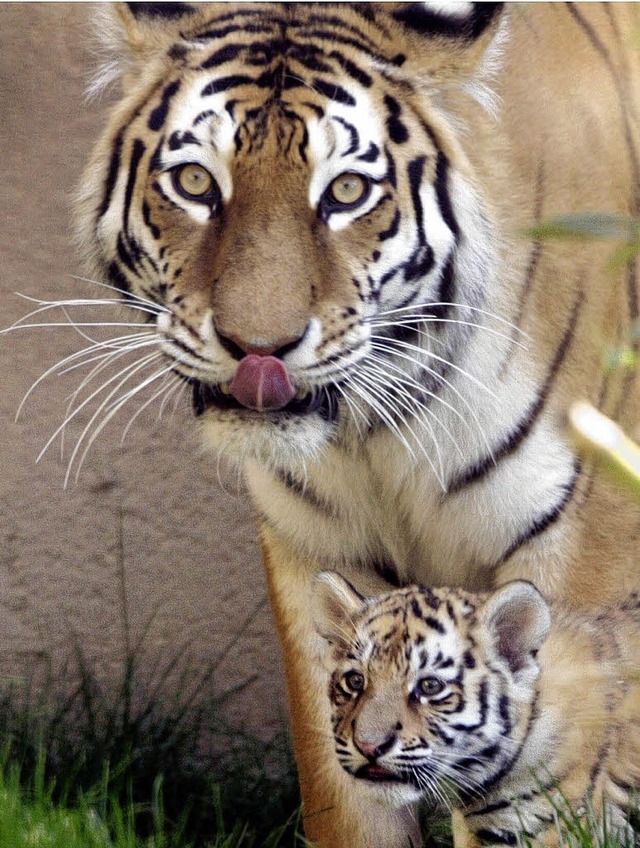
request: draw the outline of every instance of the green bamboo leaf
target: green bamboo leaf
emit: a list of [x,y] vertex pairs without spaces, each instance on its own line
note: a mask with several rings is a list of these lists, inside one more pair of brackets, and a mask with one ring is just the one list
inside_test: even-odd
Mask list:
[[610,213],[589,212],[555,216],[539,223],[525,231],[525,235],[530,238],[541,241],[552,240],[592,240],[596,239],[620,241],[634,244],[637,252],[640,241],[640,220]]

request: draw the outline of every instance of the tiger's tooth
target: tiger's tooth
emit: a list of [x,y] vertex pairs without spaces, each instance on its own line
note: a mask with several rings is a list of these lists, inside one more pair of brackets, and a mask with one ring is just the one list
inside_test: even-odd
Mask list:
[[303,400],[307,395],[308,393],[306,389],[299,389],[295,396],[295,399],[299,400]]
[[222,383],[219,385],[219,389],[222,393],[226,395],[230,395],[231,393],[230,386],[230,382],[226,382]]

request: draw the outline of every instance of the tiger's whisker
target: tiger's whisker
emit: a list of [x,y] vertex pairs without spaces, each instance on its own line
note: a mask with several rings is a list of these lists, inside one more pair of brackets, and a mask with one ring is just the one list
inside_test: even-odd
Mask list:
[[123,299],[123,290],[111,284],[72,274],[71,273],[70,278],[75,280],[111,290],[119,296],[113,301],[122,306],[134,305],[131,302],[149,307],[149,309],[157,313],[164,312],[171,312],[168,308],[158,302],[130,292],[126,292]]
[[[396,351],[395,355],[403,359],[407,359],[417,365],[449,388],[460,400],[468,410],[476,425],[489,454],[492,455],[492,448],[490,443],[475,411],[469,402],[460,391],[447,379],[425,363],[416,360],[406,354]],[[379,345],[373,342],[372,348],[386,354],[389,350],[383,345]]]
[[[398,404],[409,413],[415,422],[427,431],[435,448],[440,470],[436,475],[441,482],[444,478],[444,469],[439,445],[429,421],[420,417],[415,410],[417,405],[420,410],[420,405],[407,393],[400,395],[390,396],[388,391],[390,387],[386,381],[381,378],[379,368],[378,375],[367,372],[367,376],[374,380],[375,384],[389,397],[392,402],[396,401],[393,406],[394,411],[398,410]],[[422,441],[408,424],[407,420],[403,417],[404,421],[414,437],[422,446]],[[396,388],[396,382],[392,388]],[[405,395],[409,402],[404,399]]]
[[[129,420],[123,431],[120,444],[123,445],[127,435],[133,424],[146,408],[169,390],[172,391],[174,387],[170,380],[171,376],[178,380],[170,365],[164,374],[165,378],[162,385],[159,390],[152,395],[149,399],[136,410]],[[164,399],[162,403],[164,404]]]
[[[393,347],[398,346],[404,349],[414,351],[422,356],[426,356],[439,362],[453,369],[468,379],[494,399],[496,398],[496,394],[477,378],[458,365],[430,351],[426,351],[422,348],[418,346],[401,340],[387,339],[385,337],[372,334],[371,338],[381,341],[390,343]],[[420,366],[422,365],[421,361],[417,359],[413,359],[414,363]],[[392,352],[399,355],[398,352],[392,349]],[[410,361],[412,357],[407,357]],[[390,349],[386,348],[387,352]]]
[[142,367],[162,355],[158,351],[145,357],[141,361],[131,364],[121,371],[111,377],[90,395],[70,413],[67,415],[62,423],[55,431],[49,439],[36,458],[36,463],[40,461],[52,443],[68,424],[72,420],[78,415],[83,408],[112,383],[124,374],[126,374],[133,369]]
[[[415,454],[394,418],[392,413],[397,411],[389,402],[388,394],[378,385],[374,387],[368,382],[362,380],[363,374],[351,376],[353,383],[358,383],[376,397],[378,405],[373,408],[386,421],[400,439],[414,461],[416,460]],[[397,414],[402,423],[411,434],[416,444],[432,469],[440,484],[444,489],[444,481],[438,473],[432,460],[421,441],[403,415]]]
[[362,384],[356,375],[350,374],[348,380],[348,384],[355,393],[359,395],[366,404],[372,408],[377,415],[385,421],[396,435],[414,461],[416,458],[413,450],[396,423],[383,405],[378,400],[371,398],[369,388],[366,384]]
[[[462,320],[432,317],[428,316],[411,318],[398,322],[379,322],[372,320],[368,322],[373,328],[396,327],[400,326],[408,328],[420,324],[442,324],[446,323],[462,325],[467,327],[479,329],[497,337],[504,339],[521,348],[526,350],[528,346],[523,342],[518,341],[512,336],[484,325]],[[425,330],[415,330],[419,334],[424,334]]]
[[491,318],[517,332],[530,340],[531,338],[528,334],[515,324],[492,312],[481,308],[462,303],[444,302],[427,302],[386,310],[382,310],[377,313],[378,316],[394,315],[419,309],[431,309],[439,307],[453,307],[473,311]]
[[[473,428],[460,412],[451,404],[436,394],[427,390],[408,374],[382,357],[373,354],[368,358],[368,362],[373,362],[376,366],[394,385],[398,384],[412,388],[428,395],[431,400],[437,401],[452,412],[471,433]],[[421,404],[418,399],[412,398],[420,410],[432,416],[449,436],[459,452],[465,456],[448,428],[426,404]],[[393,376],[389,371],[397,372],[400,376]],[[407,392],[409,398],[413,396]]]
[[[77,441],[70,458],[64,482],[64,487],[68,485],[71,470],[81,445],[84,441],[86,436],[99,414],[105,413],[104,417],[98,426],[91,433],[81,454],[76,468],[75,481],[77,483],[85,459],[95,440],[109,422],[120,409],[133,397],[157,379],[167,373],[171,366],[166,366],[144,380],[140,384],[120,398],[118,402],[108,405],[110,398],[118,389],[122,383],[117,386],[110,395],[106,402],[102,403]],[[128,381],[133,374],[142,369],[137,369],[122,382]]]

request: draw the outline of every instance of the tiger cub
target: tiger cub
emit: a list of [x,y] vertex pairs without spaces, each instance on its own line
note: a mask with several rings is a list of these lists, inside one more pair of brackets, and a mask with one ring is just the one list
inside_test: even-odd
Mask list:
[[601,826],[626,838],[634,836],[629,820],[640,785],[640,601],[635,594],[619,607],[606,609],[588,618],[554,607],[553,618],[546,601],[530,582],[512,581],[490,594],[473,594],[458,589],[409,586],[372,599],[364,598],[338,573],[326,571],[317,575],[314,596],[314,617],[317,630],[330,645],[325,657],[331,674],[329,688],[336,753],[342,768],[392,806],[405,806],[427,796],[453,808],[455,845],[516,845],[523,834],[557,845],[556,810],[570,804],[577,817],[593,811]]

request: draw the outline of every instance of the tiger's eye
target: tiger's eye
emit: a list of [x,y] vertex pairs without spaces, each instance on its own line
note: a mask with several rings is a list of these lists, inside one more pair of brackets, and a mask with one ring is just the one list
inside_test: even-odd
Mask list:
[[183,166],[176,170],[175,178],[178,190],[186,196],[201,197],[209,192],[213,185],[213,178],[209,172],[200,165],[191,163]]
[[430,697],[439,694],[445,687],[442,681],[435,677],[425,677],[419,681],[416,688],[419,694],[425,696]]
[[364,687],[364,677],[360,672],[354,671],[349,671],[344,674],[343,678],[343,682],[347,689],[353,692],[360,692]]
[[368,182],[361,176],[354,173],[344,173],[333,180],[330,186],[330,192],[332,200],[340,205],[351,206],[364,198],[368,190]]

